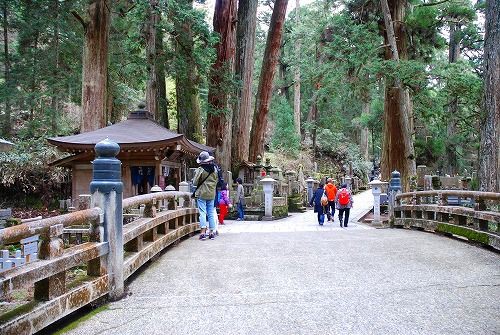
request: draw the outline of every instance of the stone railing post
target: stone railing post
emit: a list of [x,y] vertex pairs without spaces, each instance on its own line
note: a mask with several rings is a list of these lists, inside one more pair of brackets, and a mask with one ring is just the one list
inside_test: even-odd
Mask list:
[[[189,183],[185,181],[179,183],[179,191],[182,192],[190,192],[190,190]],[[191,207],[191,201],[186,199],[184,198],[186,197],[180,197],[179,200],[179,206],[182,207]]]
[[388,183],[386,182],[382,182],[376,179],[374,180],[368,184],[372,189],[372,193],[374,198],[374,209],[373,226],[379,227],[382,226],[380,211],[380,196],[382,192],[382,186],[386,185]]
[[394,170],[391,174],[391,178],[389,184],[388,190],[389,190],[388,198],[389,208],[389,218],[390,222],[393,222],[394,218],[394,210],[395,204],[396,206],[395,199],[397,194],[401,193],[402,188],[401,185],[401,176],[399,172]]
[[97,206],[103,210],[103,222],[101,228],[100,241],[109,243],[109,252],[103,263],[100,267],[105,269],[109,277],[109,296],[112,301],[121,298],[124,292],[123,261],[124,263],[123,234],[123,211],[122,207],[123,193],[123,184],[121,180],[121,163],[116,157],[120,150],[119,144],[106,139],[95,145],[96,158],[93,162],[93,178],[90,186],[90,190],[92,197],[91,202],[93,207]]

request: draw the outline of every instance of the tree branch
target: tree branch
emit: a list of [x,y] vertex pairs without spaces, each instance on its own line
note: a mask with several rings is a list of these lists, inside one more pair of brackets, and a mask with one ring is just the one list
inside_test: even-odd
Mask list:
[[437,5],[448,2],[450,0],[441,0],[443,1],[439,1],[434,3],[423,3],[416,6],[415,6],[416,8],[420,7],[424,7]]
[[75,11],[71,11],[71,13],[82,25],[84,30],[86,30],[87,26],[87,24],[79,14]]

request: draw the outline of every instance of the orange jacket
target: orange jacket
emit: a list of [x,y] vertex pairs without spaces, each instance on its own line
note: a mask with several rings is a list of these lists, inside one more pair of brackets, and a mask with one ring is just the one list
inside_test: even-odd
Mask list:
[[325,185],[325,192],[329,201],[334,201],[336,197],[337,191],[337,189],[335,185],[329,183]]

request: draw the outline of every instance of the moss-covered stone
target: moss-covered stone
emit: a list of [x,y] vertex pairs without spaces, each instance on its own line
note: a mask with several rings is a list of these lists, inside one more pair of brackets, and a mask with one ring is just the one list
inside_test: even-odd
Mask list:
[[438,226],[436,231],[444,233],[447,233],[464,237],[472,241],[478,242],[487,245],[489,244],[489,238],[488,234],[464,227],[452,225],[444,223],[440,223]]

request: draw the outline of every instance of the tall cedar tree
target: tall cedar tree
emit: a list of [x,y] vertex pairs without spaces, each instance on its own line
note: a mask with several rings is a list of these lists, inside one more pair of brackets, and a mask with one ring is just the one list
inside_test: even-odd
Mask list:
[[[297,38],[294,45],[295,49],[296,64],[294,70],[294,104],[293,102],[294,110],[294,124],[296,133],[300,136],[301,128],[301,117],[300,102],[301,98],[300,85],[300,57],[301,43],[300,38]],[[296,0],[295,15],[295,24],[297,30],[300,25],[300,0]]]
[[208,97],[209,109],[207,117],[207,145],[216,148],[215,154],[217,160],[223,171],[229,171],[231,161],[232,115],[230,105],[231,86],[233,71],[235,51],[235,25],[237,16],[236,5],[236,0],[217,0],[216,2],[213,22],[214,32],[219,33],[219,40],[215,47],[217,56],[216,61],[212,67],[210,78],[210,85]]
[[[392,170],[397,170],[401,173],[404,189],[408,189],[410,176],[416,174],[416,169],[412,135],[411,108],[411,103],[408,90],[403,87],[401,80],[398,78],[392,80],[387,77],[386,82],[384,105],[384,142],[381,166],[383,179],[388,179]],[[385,32],[384,36],[387,46],[385,52],[385,59],[390,59],[397,62],[408,58],[407,46],[404,22],[405,16],[406,0],[385,0],[381,0],[382,9],[385,25]]]
[[484,94],[484,106],[485,112],[481,124],[481,139],[479,161],[479,169],[480,191],[500,192],[500,148],[499,144],[500,134],[500,34],[500,2],[492,0],[487,2],[485,22],[484,63],[485,67],[484,78],[485,85]]
[[146,44],[146,58],[147,62],[148,78],[146,90],[146,96],[147,110],[154,115],[155,120],[169,129],[167,109],[165,83],[165,75],[164,66],[161,57],[163,52],[162,47],[162,36],[160,24],[161,18],[161,13],[158,0],[149,0],[146,22],[144,33]]
[[[194,49],[194,44],[191,18],[186,18],[182,20],[176,19],[174,23],[176,34],[174,41],[174,47],[181,60],[177,65],[176,72],[176,89],[177,105],[178,127],[178,132],[184,134],[189,138],[201,142],[202,136],[201,113],[200,109],[199,92],[198,84],[200,81],[195,60]],[[193,0],[179,0],[176,9],[185,11],[192,10],[193,4]]]
[[240,0],[238,8],[238,20],[236,38],[235,78],[239,81],[236,96],[235,109],[233,113],[232,155],[232,169],[235,170],[241,161],[248,160],[252,103],[252,83],[254,68],[255,35],[256,29],[258,0]]
[[4,45],[4,78],[5,82],[4,87],[4,97],[5,109],[3,122],[2,127],[3,136],[9,138],[11,134],[12,129],[11,120],[11,113],[10,90],[12,86],[11,73],[11,68],[8,33],[9,35],[9,26],[8,17],[9,11],[8,4],[8,0],[3,0],[2,4],[3,18],[2,22]]
[[94,0],[89,3],[87,10],[87,21],[80,17],[75,11],[71,13],[80,21],[83,26],[85,37],[85,42],[83,56],[82,89],[82,109],[81,132],[86,132],[95,130],[104,127],[105,123],[107,96],[108,56],[108,45],[110,25],[110,5],[109,0]]
[[256,97],[256,106],[252,125],[251,138],[249,153],[249,160],[256,161],[258,155],[262,155],[264,151],[264,141],[267,122],[273,88],[273,81],[280,50],[280,45],[284,24],[288,0],[276,0],[274,6],[269,29],[263,60],[258,89]]

